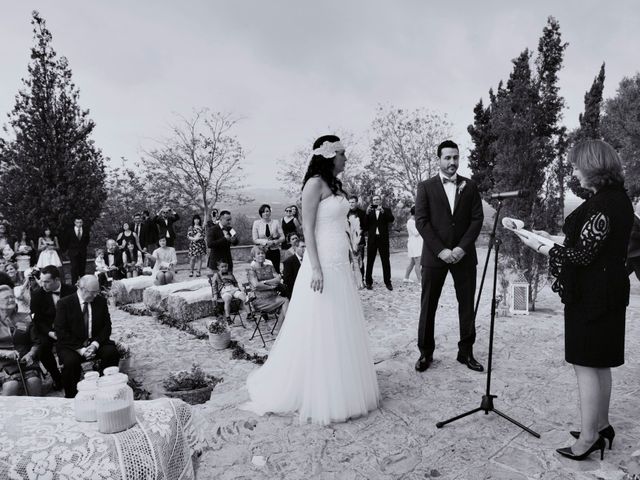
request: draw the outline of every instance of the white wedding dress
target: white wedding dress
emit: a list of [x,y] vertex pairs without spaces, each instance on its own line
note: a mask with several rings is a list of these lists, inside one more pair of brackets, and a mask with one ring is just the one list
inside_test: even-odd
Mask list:
[[322,293],[311,291],[312,268],[308,256],[303,258],[284,323],[264,365],[249,375],[247,385],[251,400],[239,407],[262,415],[268,412],[279,413],[298,412],[300,421],[325,425],[364,415],[379,406],[379,391],[360,298],[348,257],[349,245],[346,232],[349,203],[341,196],[331,196],[321,201],[318,207],[315,233],[324,286]]

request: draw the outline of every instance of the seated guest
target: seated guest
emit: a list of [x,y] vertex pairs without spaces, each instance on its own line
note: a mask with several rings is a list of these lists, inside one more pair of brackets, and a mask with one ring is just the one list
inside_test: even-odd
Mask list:
[[101,287],[104,287],[111,283],[112,280],[120,280],[126,277],[126,274],[123,262],[122,255],[117,246],[117,242],[110,238],[106,243],[106,251],[101,255],[102,261],[97,261],[96,268],[97,275],[99,279]]
[[143,265],[143,257],[142,252],[138,249],[134,243],[127,243],[125,248],[122,253],[122,257],[124,269],[125,269],[127,278],[137,277],[142,271]]
[[231,303],[234,298],[242,300],[244,303],[246,296],[244,292],[240,290],[237,280],[231,271],[230,273],[228,263],[224,260],[219,260],[217,266],[217,270],[213,278],[214,291],[216,295],[215,299],[216,301],[220,299],[224,302],[224,313],[228,323],[232,323],[231,318]]
[[31,293],[30,310],[33,315],[34,329],[38,336],[40,346],[39,359],[52,378],[55,390],[62,389],[62,378],[52,351],[56,338],[54,330],[54,322],[56,314],[56,306],[59,300],[76,292],[75,287],[62,283],[59,269],[52,264],[43,268],[40,272],[40,286]]
[[9,275],[7,275],[0,267],[0,286],[5,285],[10,287],[13,289],[15,285],[15,284],[11,279]]
[[14,284],[16,284],[20,283],[19,273],[16,264],[12,262],[9,262],[4,265],[4,271],[9,277]]
[[247,273],[248,280],[254,289],[256,298],[253,302],[253,306],[259,311],[267,313],[272,313],[281,308],[278,321],[284,320],[289,301],[284,297],[279,294],[281,287],[281,277],[275,270],[274,266],[265,263],[265,252],[262,247],[255,245],[251,252],[255,265],[250,268]]
[[299,240],[296,247],[295,254],[287,258],[283,263],[283,280],[285,288],[284,295],[290,298],[294,287],[296,278],[302,262],[306,248],[305,242],[303,240]]
[[42,389],[41,379],[37,365],[38,343],[38,338],[32,326],[31,318],[28,313],[18,313],[16,301],[12,288],[4,284],[0,288],[0,382],[3,396],[18,395],[23,386],[23,378],[28,392],[23,393],[40,397]]
[[152,275],[155,279],[155,285],[163,285],[172,283],[174,275],[174,269],[177,264],[177,257],[175,249],[173,247],[167,246],[167,240],[165,237],[161,237],[157,240],[160,246],[151,254],[146,255],[155,262],[153,268]]
[[292,257],[290,256],[295,256],[296,252],[296,248],[300,239],[300,234],[294,232],[287,235],[287,243],[290,247],[282,252],[282,256],[283,264],[286,259]]
[[100,359],[100,370],[112,366],[117,366],[119,362],[119,355],[114,342],[110,340],[111,330],[111,322],[106,299],[99,295],[100,291],[98,279],[92,275],[84,275],[79,279],[77,293],[60,299],[56,305],[56,315],[54,323],[54,327],[57,338],[57,350],[58,356],[63,366],[62,381],[66,398],[74,398],[77,392],[77,384],[80,379],[82,371],[81,363]]

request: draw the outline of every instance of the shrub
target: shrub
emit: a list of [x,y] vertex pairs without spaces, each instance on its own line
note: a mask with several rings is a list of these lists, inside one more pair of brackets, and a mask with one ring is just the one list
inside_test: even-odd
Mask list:
[[190,371],[185,371],[171,372],[168,377],[163,382],[163,386],[167,392],[193,390],[210,386],[214,386],[222,381],[224,379],[205,373],[200,366],[195,363],[192,366]]

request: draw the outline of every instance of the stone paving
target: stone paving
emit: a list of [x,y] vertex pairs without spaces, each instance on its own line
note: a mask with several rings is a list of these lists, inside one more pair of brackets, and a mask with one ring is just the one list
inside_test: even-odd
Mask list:
[[[250,362],[230,359],[230,351],[214,351],[207,342],[189,334],[157,323],[152,317],[130,315],[119,310],[113,312],[114,338],[123,338],[133,351],[132,373],[155,397],[162,394],[160,383],[169,371],[187,368],[196,361],[211,373],[225,378],[215,389],[210,402],[196,407],[209,422],[210,448],[200,459],[199,478],[242,479],[545,479],[602,479],[621,480],[640,479],[640,284],[632,278],[632,296],[627,318],[626,365],[615,369],[611,420],[617,431],[613,451],[606,450],[602,463],[596,454],[583,463],[560,458],[554,449],[573,443],[567,431],[579,427],[576,383],[572,368],[564,362],[562,307],[557,297],[547,288],[539,295],[537,311],[527,316],[498,317],[496,327],[492,392],[498,396],[494,406],[541,434],[538,440],[495,414],[478,413],[437,430],[434,423],[478,406],[485,389],[486,376],[469,370],[455,360],[458,334],[457,309],[451,279],[447,279],[437,319],[436,335],[437,347],[432,368],[421,374],[412,368],[417,358],[415,342],[419,301],[419,285],[400,283],[406,263],[405,254],[393,254],[392,260],[395,291],[389,293],[382,284],[379,268],[375,289],[361,291],[382,397],[382,408],[366,417],[327,427],[297,424],[295,416],[256,416],[236,408],[248,398],[244,385],[247,374],[258,366]],[[486,286],[477,323],[476,358],[486,366],[489,334],[489,290]],[[235,325],[231,336],[244,344],[249,352],[265,352],[259,340],[248,341],[251,331]],[[203,328],[207,320],[194,323]],[[267,349],[273,344],[268,335]]]

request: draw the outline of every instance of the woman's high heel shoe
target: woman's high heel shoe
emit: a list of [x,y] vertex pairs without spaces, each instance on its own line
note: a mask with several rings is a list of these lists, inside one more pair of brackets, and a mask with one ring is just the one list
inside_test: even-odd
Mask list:
[[[610,425],[599,431],[599,435],[605,439],[609,441],[609,448],[611,451],[613,440],[615,436],[615,432],[612,426]],[[574,438],[578,439],[580,435],[580,431],[571,431],[569,432]]]
[[570,447],[562,448],[555,450],[561,455],[574,460],[581,461],[586,459],[591,453],[595,451],[600,450],[601,456],[601,460],[603,460],[606,443],[603,437],[599,437],[597,441],[584,453],[580,455],[574,454]]

